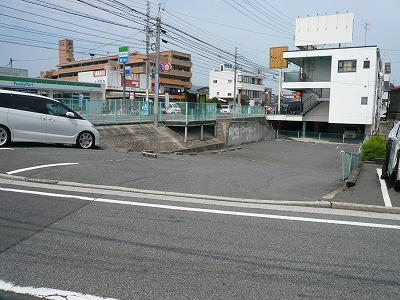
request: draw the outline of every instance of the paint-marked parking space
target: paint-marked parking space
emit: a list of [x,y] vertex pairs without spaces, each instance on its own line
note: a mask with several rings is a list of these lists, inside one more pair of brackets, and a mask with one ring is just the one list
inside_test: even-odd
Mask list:
[[382,169],[377,169],[377,173],[380,184],[380,186],[384,203],[385,206],[388,207],[392,207],[392,205],[388,191],[387,185],[385,180],[383,179],[381,179],[382,171]]

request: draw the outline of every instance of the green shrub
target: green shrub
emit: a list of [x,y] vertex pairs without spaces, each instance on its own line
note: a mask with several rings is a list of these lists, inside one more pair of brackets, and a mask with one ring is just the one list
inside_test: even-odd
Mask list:
[[377,135],[374,135],[369,138],[362,146],[362,154],[361,159],[364,161],[372,160],[376,158],[385,158],[386,152],[386,144],[385,140],[381,137]]
[[217,108],[221,108],[221,104],[222,104],[221,100],[220,100],[216,97],[214,97],[209,99],[208,98],[207,103],[215,103],[217,104]]

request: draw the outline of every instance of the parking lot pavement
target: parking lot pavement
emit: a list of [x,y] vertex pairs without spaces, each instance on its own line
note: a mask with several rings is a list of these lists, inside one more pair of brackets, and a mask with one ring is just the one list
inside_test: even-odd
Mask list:
[[14,175],[28,176],[38,178],[130,187],[166,191],[273,200],[319,200],[326,194],[343,184],[341,180],[341,162],[339,153],[342,149],[351,151],[357,148],[357,145],[321,144],[277,140],[270,142],[265,142],[243,145],[241,150],[223,152],[218,154],[206,153],[197,156],[185,155],[159,155],[158,159],[145,158],[139,153],[120,153],[98,150],[83,150],[70,147],[21,147],[13,145],[13,150],[3,150],[0,165],[0,172],[3,173],[36,166],[63,163],[78,163],[74,165],[60,166],[25,170]]
[[[371,205],[385,206],[385,202],[383,196],[382,189],[384,190],[386,186],[382,186],[378,174],[377,169],[381,169],[382,165],[377,164],[363,163],[361,166],[359,175],[355,186],[345,190],[341,193],[337,194],[333,201],[364,204]],[[393,207],[400,207],[400,192],[396,191],[392,183],[388,180],[385,181],[390,201]]]

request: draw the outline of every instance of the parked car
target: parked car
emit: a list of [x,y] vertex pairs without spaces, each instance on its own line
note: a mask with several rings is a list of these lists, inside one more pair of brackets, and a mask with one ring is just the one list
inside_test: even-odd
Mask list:
[[270,114],[272,110],[272,107],[268,106],[265,106],[264,109],[264,113],[266,114]]
[[231,112],[231,110],[230,105],[221,105],[220,115],[221,114],[230,114]]
[[400,152],[400,147],[399,132],[394,136],[389,138],[392,140],[390,144],[390,150],[388,149],[390,152],[387,168],[387,174],[391,180],[393,180],[394,183],[396,188],[399,189],[400,187],[400,166],[399,162]]
[[75,144],[80,147],[85,149],[92,148],[100,145],[100,137],[99,133],[93,125],[88,121],[84,119],[77,113],[70,109],[60,102],[47,97],[25,93],[10,91],[0,90],[0,147],[4,146],[12,142],[33,142],[48,143]]
[[181,114],[181,109],[177,103],[172,102],[168,104],[167,104],[163,111],[164,113],[171,114]]

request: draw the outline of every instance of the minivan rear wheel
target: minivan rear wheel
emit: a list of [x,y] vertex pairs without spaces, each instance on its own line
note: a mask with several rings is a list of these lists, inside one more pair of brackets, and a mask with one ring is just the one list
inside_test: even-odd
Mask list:
[[10,142],[11,136],[9,130],[4,126],[0,125],[0,147],[2,147],[6,145]]
[[80,148],[85,149],[89,149],[94,147],[95,143],[95,138],[93,134],[89,132],[84,132],[80,133],[77,139],[77,144]]

